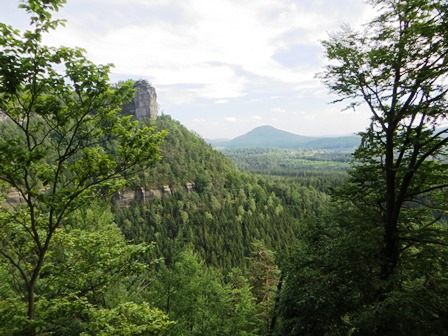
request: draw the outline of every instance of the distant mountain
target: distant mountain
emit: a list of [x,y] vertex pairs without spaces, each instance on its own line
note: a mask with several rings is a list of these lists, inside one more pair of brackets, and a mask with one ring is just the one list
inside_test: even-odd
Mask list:
[[274,148],[303,149],[329,150],[334,151],[351,151],[358,147],[360,143],[360,137],[355,135],[351,136],[327,137],[315,137],[303,136],[275,128],[271,126],[266,125],[255,128],[247,133],[230,140],[221,139],[205,140],[215,148],[243,148],[247,147]]
[[354,135],[350,136],[328,137],[321,137],[306,143],[298,148],[305,149],[327,150],[336,151],[352,151],[356,149],[360,144],[361,139],[360,136]]
[[267,126],[261,126],[254,129],[243,135],[237,137],[232,140],[228,143],[226,147],[273,147],[288,148],[297,146],[297,144],[304,143],[312,140],[315,138],[306,137],[302,136],[289,132],[277,129],[271,126],[265,125]]

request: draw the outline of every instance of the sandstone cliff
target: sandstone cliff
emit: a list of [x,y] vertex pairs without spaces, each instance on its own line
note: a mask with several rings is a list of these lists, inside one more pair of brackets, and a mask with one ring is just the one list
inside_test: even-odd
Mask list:
[[123,105],[122,109],[122,113],[126,115],[133,115],[136,119],[141,120],[146,118],[157,119],[158,110],[157,95],[154,87],[149,84],[146,80],[139,80],[134,83],[134,88],[136,88],[136,93],[134,98],[127,104]]

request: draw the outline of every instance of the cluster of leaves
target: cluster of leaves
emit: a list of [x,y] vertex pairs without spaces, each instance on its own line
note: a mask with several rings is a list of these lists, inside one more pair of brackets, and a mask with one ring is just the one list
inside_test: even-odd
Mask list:
[[382,218],[370,208],[344,202],[332,205],[327,214],[309,225],[303,236],[303,243],[297,246],[283,270],[286,275],[281,297],[278,313],[281,318],[278,327],[278,335],[348,335],[438,335],[446,333],[448,325],[446,323],[448,279],[446,275],[448,270],[448,256],[446,246],[421,244],[417,247],[404,250],[397,272],[393,277],[384,278],[382,267],[383,259],[384,237],[382,227],[378,225]]
[[257,307],[248,281],[239,270],[235,269],[224,278],[222,272],[215,268],[205,265],[204,261],[189,248],[178,251],[173,258],[169,267],[163,264],[155,275],[146,280],[150,282],[145,298],[155,306],[163,310],[176,323],[170,331],[169,335],[238,335],[253,336],[258,335],[259,321],[257,314]]
[[[26,318],[26,303],[22,299],[20,275],[15,267],[3,260],[0,264],[0,271],[2,282],[0,293],[0,334],[5,335],[22,335],[32,329],[36,334],[79,335],[129,335],[142,334],[155,335],[165,333],[172,323],[162,311],[151,307],[146,302],[137,302],[131,298],[132,288],[129,284],[132,279],[146,271],[148,267],[143,261],[150,255],[153,247],[147,244],[133,245],[126,242],[119,229],[113,221],[113,215],[104,204],[97,204],[86,209],[74,211],[65,223],[64,227],[56,230],[51,246],[47,253],[36,290],[36,313],[32,321]],[[26,247],[33,244],[24,240],[22,244],[22,253],[26,253]]]

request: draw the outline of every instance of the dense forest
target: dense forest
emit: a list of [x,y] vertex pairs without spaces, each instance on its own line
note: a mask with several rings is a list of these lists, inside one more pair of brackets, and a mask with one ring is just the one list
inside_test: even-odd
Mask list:
[[243,170],[266,176],[275,177],[284,177],[284,180],[290,183],[298,183],[303,186],[313,187],[320,191],[329,192],[333,188],[339,185],[348,177],[347,173],[350,169],[350,163],[352,160],[352,156],[350,152],[334,152],[326,150],[301,150],[274,148],[241,148],[237,149],[227,149],[220,151],[239,168]]
[[[328,195],[317,188],[303,185],[298,181],[268,178],[262,175],[251,174],[237,169],[230,160],[220,153],[215,151],[201,139],[168,116],[161,116],[154,123],[158,129],[166,130],[168,134],[161,148],[162,160],[151,168],[134,179],[133,183],[141,188],[161,188],[168,184],[173,191],[171,196],[156,197],[147,202],[134,202],[128,207],[114,207],[118,222],[127,238],[136,241],[156,242],[155,250],[169,262],[176,247],[191,243],[197,252],[207,263],[228,271],[234,267],[246,268],[246,263],[253,241],[263,240],[267,247],[281,254],[285,254],[296,241],[303,224],[310,215],[316,215],[321,205],[328,199]],[[184,186],[188,181],[194,184],[193,192],[189,192]]]
[[[43,36],[64,23],[52,16],[66,1],[60,0],[27,0],[19,4],[30,16],[30,30],[22,32],[0,22],[0,133],[0,299],[0,335],[445,335],[448,331],[448,310],[447,135],[446,129],[448,54],[448,4],[441,0],[371,1],[381,12],[361,34],[346,26],[323,42],[329,64],[319,76],[329,89],[352,108],[364,101],[372,112],[371,124],[361,135],[361,143],[354,153],[256,148],[232,149],[219,152],[165,114],[154,120],[137,121],[120,113],[121,107],[135,95],[132,80],[110,85],[110,65],[94,65],[80,48],[53,48],[42,45]],[[147,192],[149,197],[123,197]]]

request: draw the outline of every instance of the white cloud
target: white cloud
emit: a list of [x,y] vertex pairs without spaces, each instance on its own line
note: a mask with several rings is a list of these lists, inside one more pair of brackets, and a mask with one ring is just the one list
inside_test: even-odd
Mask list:
[[218,99],[220,100],[215,100],[214,103],[217,104],[224,104],[229,102],[229,100],[225,99]]
[[[323,5],[318,5],[314,8],[308,8],[291,0],[263,0],[246,2],[227,0],[186,0],[182,2],[159,0],[155,1],[133,0],[127,6],[139,5],[143,12],[133,14],[144,16],[160,6],[176,8],[182,13],[184,19],[180,22],[156,19],[143,23],[137,17],[134,24],[114,22],[115,26],[100,34],[90,31],[86,33],[83,29],[82,17],[77,17],[72,23],[69,19],[68,28],[52,33],[49,39],[53,44],[62,44],[79,45],[85,47],[94,60],[101,63],[112,62],[116,65],[115,72],[148,78],[157,85],[201,84],[192,92],[199,97],[214,99],[226,99],[245,95],[252,75],[269,80],[273,80],[294,85],[299,88],[321,85],[312,78],[319,69],[301,65],[293,70],[278,63],[272,57],[277,51],[285,49],[292,43],[319,44],[318,40],[326,35],[325,27],[330,27],[341,18],[335,14],[322,18],[325,13]],[[89,12],[89,21],[100,22],[108,20],[101,13]],[[300,31],[293,40],[287,39],[287,33]],[[236,74],[235,66],[244,71],[246,75]],[[94,0],[89,3],[104,4],[106,0]],[[125,4],[124,0],[114,0],[113,4]]]
[[229,122],[233,122],[231,123],[237,122],[237,119],[233,117],[227,117],[223,119],[227,121]]
[[279,107],[271,109],[271,112],[276,114],[279,113],[285,113],[286,111],[285,109],[281,108],[277,108]]
[[[218,132],[240,132],[258,124],[262,120],[268,120],[273,114],[284,121],[283,129],[293,130],[286,127],[299,127],[303,110],[313,117],[307,125],[307,130],[312,128],[311,122],[336,126],[341,120],[341,113],[328,113],[322,102],[332,100],[319,80],[314,78],[315,73],[321,71],[323,60],[319,55],[319,40],[327,38],[327,32],[336,30],[340,23],[347,22],[356,26],[372,17],[374,11],[358,0],[318,0],[314,1],[274,0],[241,1],[236,0],[71,0],[57,16],[67,18],[67,26],[51,33],[45,40],[54,45],[80,46],[88,50],[88,57],[96,63],[115,63],[112,78],[146,78],[156,87],[162,109],[175,112],[177,118],[196,126],[195,130],[202,134],[209,131],[214,135],[224,136]],[[0,21],[10,23],[18,17],[7,5],[5,11],[0,12]],[[361,124],[357,117],[343,114],[346,127]],[[233,117],[222,118],[228,114],[238,115],[238,120]],[[294,116],[292,111],[300,111],[293,123]],[[6,3],[10,0],[0,0]]]

